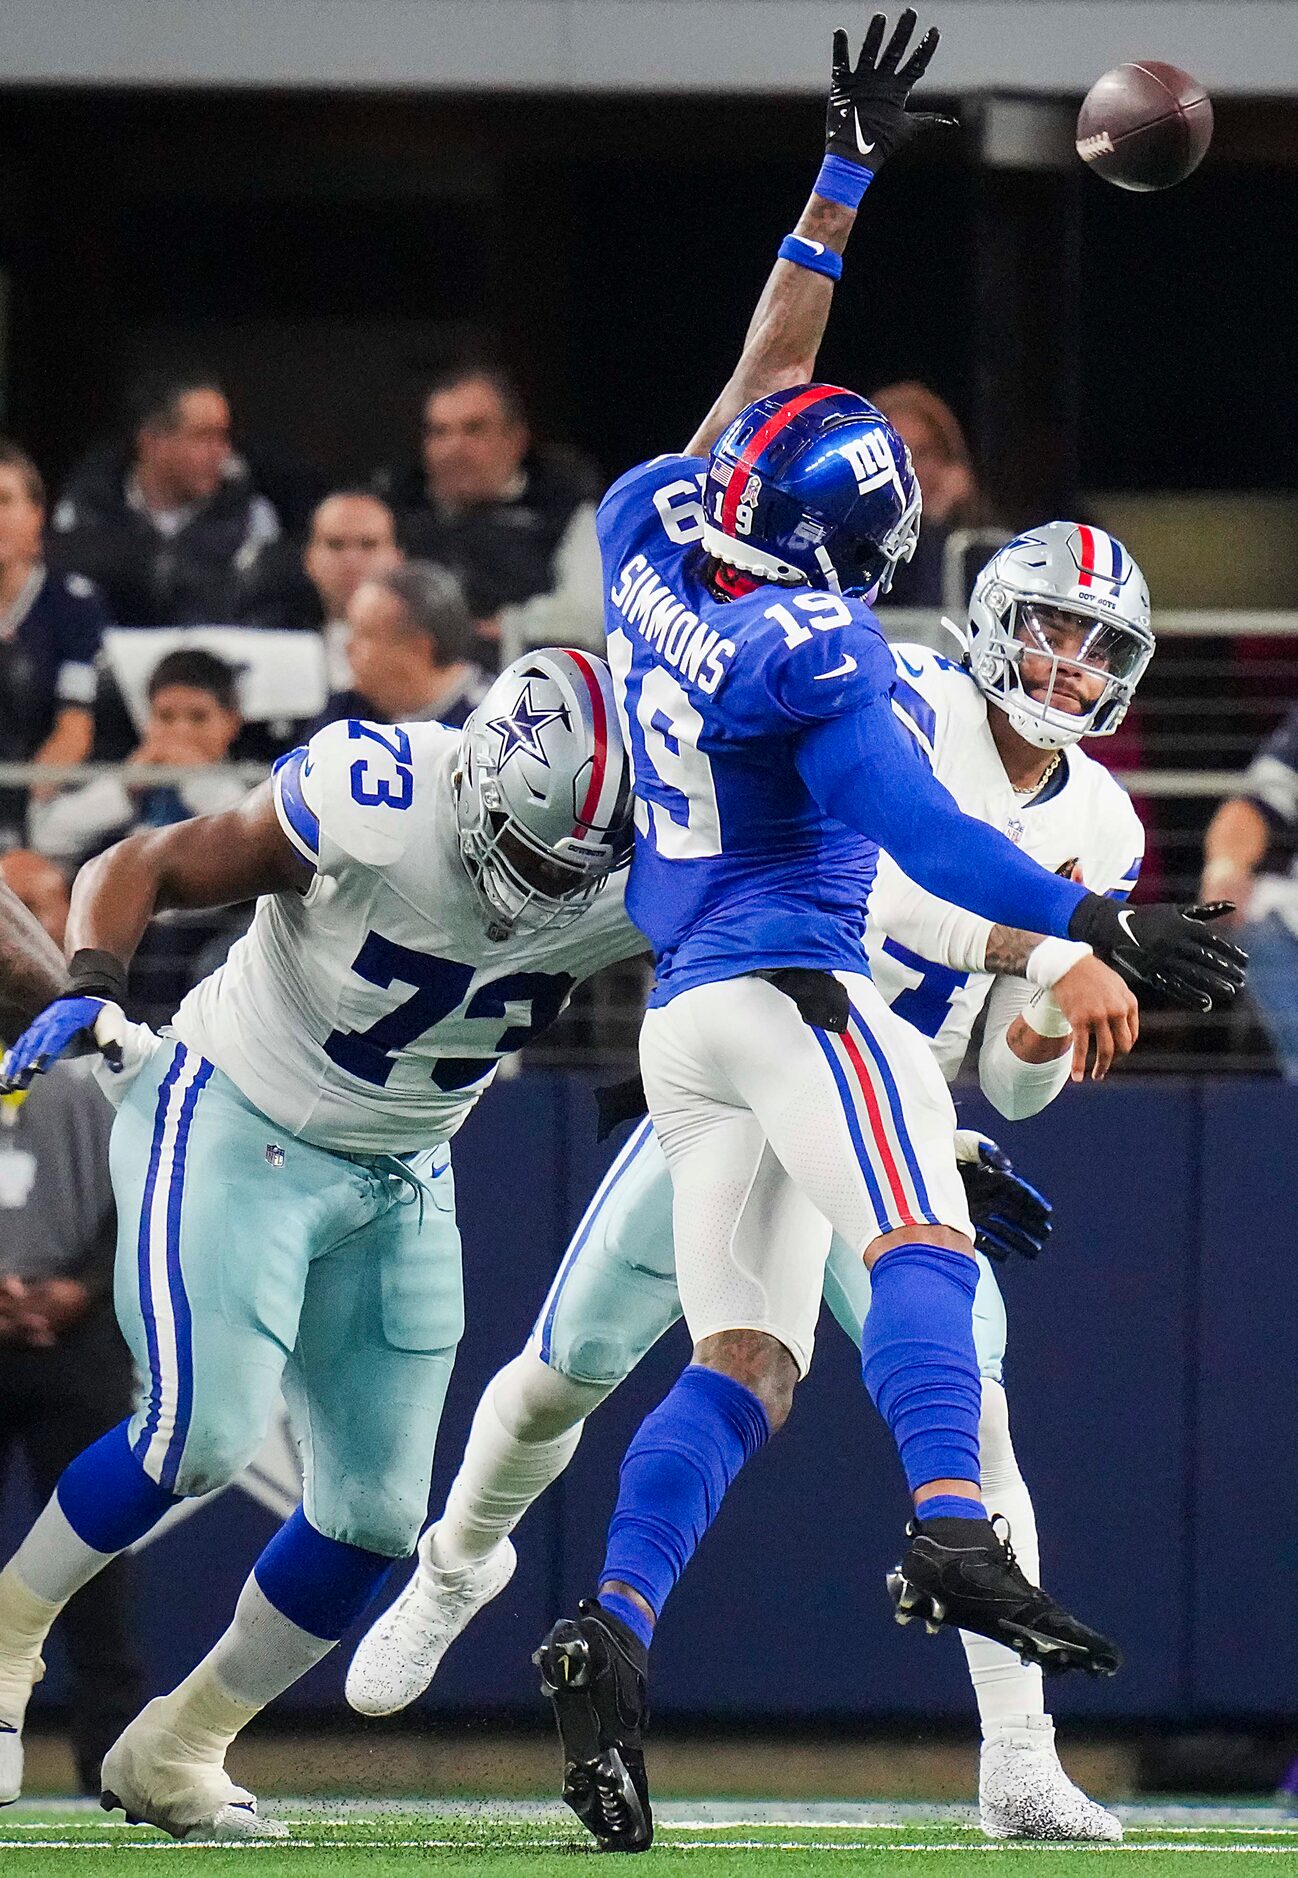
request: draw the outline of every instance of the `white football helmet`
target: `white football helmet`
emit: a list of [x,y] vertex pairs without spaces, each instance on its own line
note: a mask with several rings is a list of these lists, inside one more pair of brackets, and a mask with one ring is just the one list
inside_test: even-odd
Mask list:
[[482,899],[493,939],[566,923],[577,917],[612,871],[629,860],[632,837],[630,780],[608,667],[600,657],[582,651],[540,650],[515,659],[495,680],[464,726],[460,765],[455,776],[456,808],[462,860]]
[[[969,607],[969,666],[983,694],[1004,711],[1019,734],[1038,748],[1058,749],[1086,736],[1111,735],[1119,726],[1155,648],[1147,583],[1138,565],[1116,539],[1098,528],[1056,520],[1015,538],[993,556],[976,579]],[[1081,708],[1067,708],[1062,699],[1082,681],[1089,691],[1099,674],[1105,679],[1097,699]],[[1041,676],[1032,680],[1034,696],[1024,685],[1023,658],[1028,657]]]

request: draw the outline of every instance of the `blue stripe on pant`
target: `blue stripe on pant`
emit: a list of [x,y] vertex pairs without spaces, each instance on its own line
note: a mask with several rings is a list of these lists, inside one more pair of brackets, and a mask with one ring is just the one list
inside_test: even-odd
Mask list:
[[426,1515],[433,1446],[463,1315],[453,1176],[446,1147],[421,1152],[399,1170],[390,1157],[336,1154],[288,1136],[196,1051],[165,1041],[126,1091],[114,1125],[110,1154],[119,1215],[117,1315],[144,1383],[130,1431],[131,1449],[148,1478],[180,1495],[199,1495],[227,1485],[252,1460],[285,1390],[303,1447],[305,1516],[323,1537],[391,1558],[409,1551]]
[[[180,1225],[188,1142],[197,1099],[212,1075],[212,1064],[179,1046],[160,1088],[154,1115],[153,1136],[139,1219],[137,1254],[141,1304],[149,1350],[149,1408],[133,1450],[148,1474],[169,1492],[174,1491],[192,1413],[193,1397],[192,1319],[180,1264]],[[165,1195],[165,1206],[159,1206],[159,1186]]]

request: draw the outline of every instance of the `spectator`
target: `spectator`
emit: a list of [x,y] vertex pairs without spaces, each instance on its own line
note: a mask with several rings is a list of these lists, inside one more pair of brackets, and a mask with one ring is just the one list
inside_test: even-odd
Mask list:
[[1285,1080],[1298,1083],[1298,862],[1293,858],[1298,841],[1298,709],[1297,705],[1259,750],[1245,774],[1241,794],[1221,803],[1205,835],[1201,898],[1234,901],[1243,944],[1249,955],[1249,989],[1279,1059]]
[[[41,551],[46,499],[42,479],[32,460],[14,444],[0,439],[0,760],[57,764],[81,762],[91,753],[97,660],[106,614],[91,585],[80,576],[55,574],[44,565]],[[11,846],[24,840],[25,798],[20,791],[0,791],[0,845]]]
[[453,576],[430,563],[410,562],[364,581],[353,594],[347,609],[347,656],[354,689],[333,696],[320,723],[353,716],[380,722],[436,721],[459,728],[487,690],[489,677],[474,660],[475,636],[461,589]]
[[[872,400],[899,432],[908,447],[923,496],[923,522],[914,559],[899,566],[886,603],[899,606],[938,607],[946,604],[943,577],[947,539],[957,529],[991,526],[991,518],[972,469],[967,442],[955,412],[936,393],[918,381],[903,381],[873,393]],[[974,565],[980,566],[988,555],[983,549]]]
[[[132,1411],[131,1361],[113,1317],[112,1286],[115,1227],[108,1171],[108,1136],[113,1113],[83,1062],[57,1063],[24,1095],[0,1098],[0,1369],[0,1478],[16,1453],[25,1460],[36,1501],[45,1504],[67,1462]],[[72,1671],[71,1729],[80,1791],[98,1795],[101,1756],[139,1707],[143,1694],[129,1623],[130,1562],[125,1554],[76,1594],[60,1619]],[[13,851],[0,861],[0,874],[61,946],[68,907],[68,891],[56,867],[31,852]]]
[[99,776],[81,787],[31,808],[32,841],[40,853],[71,870],[137,826],[161,826],[232,807],[245,792],[245,786],[224,764],[241,726],[234,669],[214,655],[202,649],[180,649],[166,655],[154,669],[147,688],[149,715],[143,739],[126,761],[126,768],[149,765],[179,766],[194,772],[178,784],[137,783],[119,774]]
[[386,503],[370,492],[343,490],[332,494],[319,504],[311,519],[309,537],[303,558],[304,571],[318,599],[331,690],[343,690],[352,683],[346,651],[348,633],[347,608],[361,583],[396,567],[403,557],[397,544],[394,516]]
[[239,623],[254,602],[262,558],[281,533],[276,510],[252,485],[245,465],[232,449],[230,409],[224,392],[210,375],[198,372],[146,380],[136,389],[129,449],[91,456],[72,477],[53,514],[58,563],[93,579],[106,596],[116,620],[127,626]]
[[434,381],[424,406],[422,463],[403,472],[382,474],[378,482],[397,514],[400,537],[408,552],[450,568],[460,578],[481,640],[480,660],[495,666],[502,636],[537,644],[584,644],[603,651],[602,580],[595,526],[596,479],[584,466],[534,449],[517,389],[508,375],[495,367],[460,366]]

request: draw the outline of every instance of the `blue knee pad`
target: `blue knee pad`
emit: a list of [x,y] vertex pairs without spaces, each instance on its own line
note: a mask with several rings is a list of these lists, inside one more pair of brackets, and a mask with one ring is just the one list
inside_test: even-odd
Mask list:
[[129,1422],[124,1420],[75,1458],[64,1471],[56,1487],[56,1497],[63,1514],[78,1537],[94,1550],[113,1555],[140,1540],[179,1498],[150,1478],[130,1447]]
[[389,1557],[324,1536],[311,1526],[300,1507],[272,1538],[256,1562],[253,1575],[266,1598],[286,1618],[315,1637],[336,1641],[373,1599],[394,1561]]

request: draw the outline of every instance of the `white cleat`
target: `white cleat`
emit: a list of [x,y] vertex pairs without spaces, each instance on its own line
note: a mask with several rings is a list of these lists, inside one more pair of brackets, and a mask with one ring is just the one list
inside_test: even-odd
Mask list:
[[0,1720],[0,1806],[11,1804],[21,1797],[24,1760],[21,1729]]
[[37,1647],[0,1658],[0,1806],[11,1804],[21,1798],[24,1764],[22,1731],[26,1708],[33,1686],[43,1678],[45,1666]]
[[183,1841],[219,1841],[285,1839],[289,1832],[283,1824],[258,1818],[256,1798],[230,1780],[219,1753],[203,1754],[175,1728],[175,1695],[153,1699],[122,1733],[104,1758],[101,1775],[103,1808],[124,1810],[130,1823],[147,1823]]
[[981,1746],[979,1796],[981,1828],[987,1837],[998,1840],[1121,1842],[1124,1830],[1117,1816],[1086,1796],[1068,1777],[1058,1759],[1050,1717],[1023,1717],[1001,1724]]
[[447,1572],[432,1562],[433,1526],[420,1539],[416,1571],[398,1599],[375,1622],[360,1641],[350,1663],[345,1684],[346,1699],[355,1711],[371,1716],[383,1716],[404,1709],[428,1688],[445,1654],[478,1611],[504,1590],[514,1573],[518,1557],[509,1538],[504,1538],[480,1564]]

